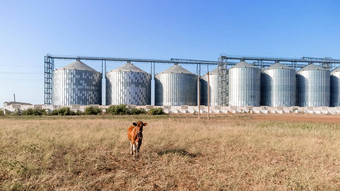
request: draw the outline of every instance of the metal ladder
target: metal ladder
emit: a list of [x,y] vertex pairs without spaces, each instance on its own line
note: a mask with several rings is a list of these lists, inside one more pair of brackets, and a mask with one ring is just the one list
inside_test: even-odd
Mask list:
[[229,105],[229,94],[228,90],[229,84],[228,78],[227,61],[222,58],[220,58],[218,65],[218,105],[222,106],[226,106]]

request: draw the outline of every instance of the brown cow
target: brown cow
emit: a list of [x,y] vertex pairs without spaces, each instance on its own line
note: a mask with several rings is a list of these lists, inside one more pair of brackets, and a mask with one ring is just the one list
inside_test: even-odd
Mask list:
[[128,134],[128,138],[130,141],[131,151],[131,155],[134,155],[136,159],[139,155],[139,150],[142,144],[143,134],[142,135],[143,129],[143,127],[149,125],[146,123],[141,122],[143,121],[137,121],[139,122],[134,122],[128,129],[127,136]]

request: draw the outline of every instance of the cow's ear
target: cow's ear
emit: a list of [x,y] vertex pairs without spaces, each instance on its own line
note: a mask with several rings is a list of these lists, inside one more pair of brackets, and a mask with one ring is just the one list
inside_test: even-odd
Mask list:
[[143,123],[145,127],[146,125],[147,127],[148,123]]
[[133,125],[136,126],[137,126],[137,123],[134,122]]

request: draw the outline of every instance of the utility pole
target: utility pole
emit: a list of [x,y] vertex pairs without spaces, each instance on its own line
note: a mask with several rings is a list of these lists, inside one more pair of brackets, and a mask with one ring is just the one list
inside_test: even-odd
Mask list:
[[200,119],[200,90],[201,92],[200,87],[200,66],[201,65],[197,64],[197,81],[198,87],[197,85],[198,91],[198,119]]
[[208,69],[208,84],[207,82],[208,90],[207,88],[208,92],[208,103],[207,101],[208,107],[208,120],[210,120],[210,73]]
[[105,84],[105,76],[106,74],[104,72],[104,62],[102,59],[101,67],[102,77],[101,81],[102,80],[101,82],[102,86],[102,91],[101,89],[102,97],[101,95],[102,99],[102,100],[101,104],[104,105],[105,105],[105,102],[103,98],[105,93],[104,90],[106,88],[104,82]]

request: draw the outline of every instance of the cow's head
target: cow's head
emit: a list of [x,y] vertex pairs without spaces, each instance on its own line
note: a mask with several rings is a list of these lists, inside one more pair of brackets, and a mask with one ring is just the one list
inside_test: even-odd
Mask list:
[[143,129],[143,127],[148,125],[148,123],[144,123],[141,121],[136,121],[138,122],[134,122],[133,124],[136,128],[137,126],[137,131],[138,133],[142,133]]

